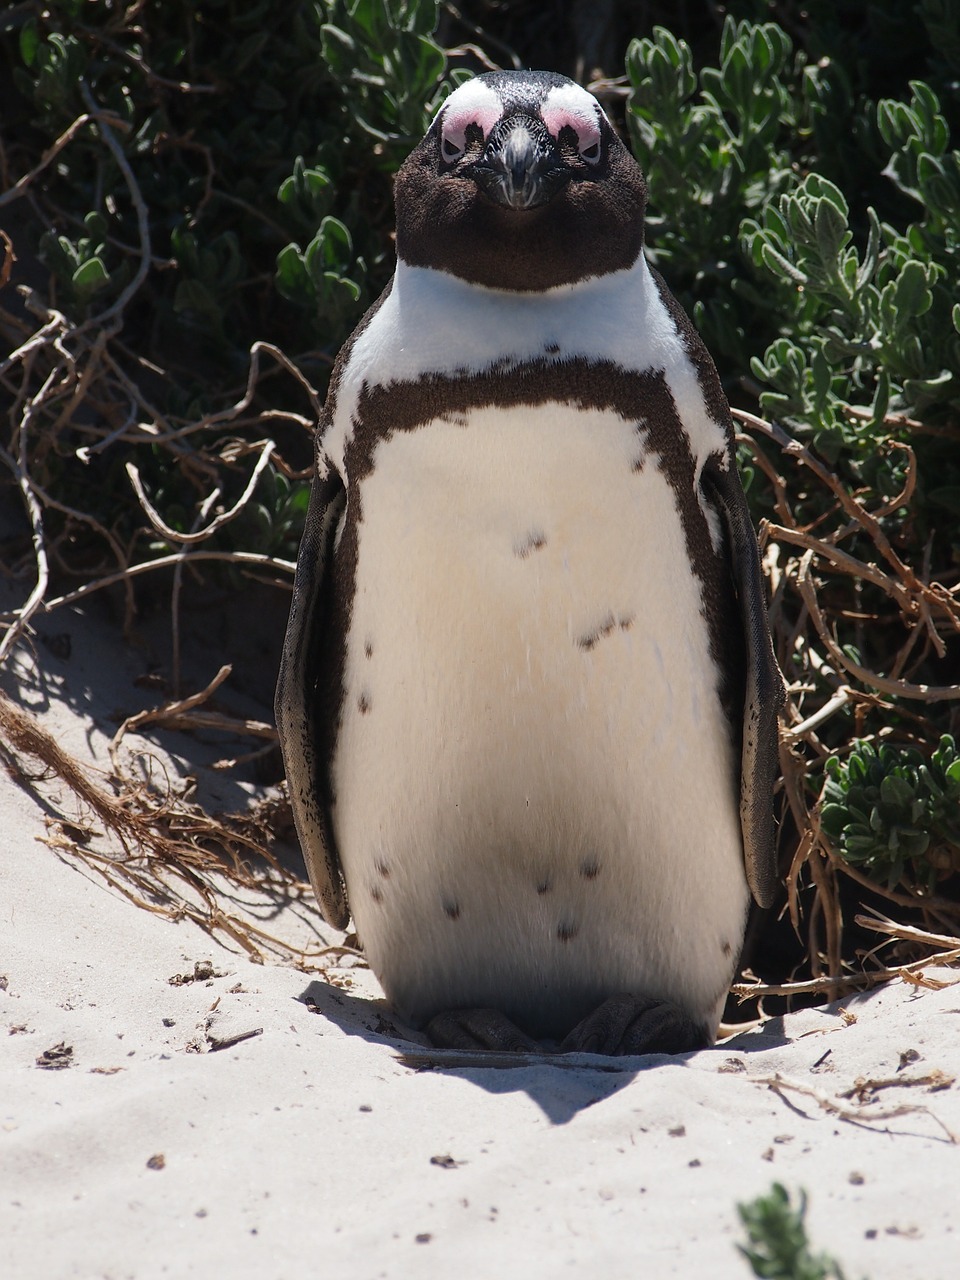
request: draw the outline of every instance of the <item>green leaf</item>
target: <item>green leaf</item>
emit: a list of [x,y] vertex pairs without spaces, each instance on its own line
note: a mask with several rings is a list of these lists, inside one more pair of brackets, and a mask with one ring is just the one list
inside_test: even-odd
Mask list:
[[24,24],[20,31],[19,44],[20,55],[25,65],[32,68],[35,64],[40,43],[40,38],[36,21],[31,17]]
[[927,286],[927,279],[923,264],[916,260],[912,260],[905,263],[896,282],[894,297],[894,305],[898,313],[908,316],[918,316],[926,312],[932,303],[932,294]]
[[869,226],[868,241],[857,276],[857,286],[860,290],[873,278],[879,259],[881,239],[881,228],[876,212],[872,207],[868,207],[867,212]]
[[826,402],[831,390],[832,375],[829,363],[821,350],[816,350],[811,363],[811,369],[813,377],[815,402],[821,408]]
[[908,828],[901,828],[898,833],[900,848],[907,858],[914,859],[921,858],[927,851],[931,842],[930,832]]
[[109,273],[104,263],[100,257],[96,256],[87,260],[74,271],[72,278],[72,283],[75,291],[85,299],[91,296],[105,286],[109,281]]
[[910,806],[914,796],[914,789],[904,778],[894,775],[888,775],[882,779],[880,790],[883,803],[905,808]]
[[940,105],[939,99],[931,87],[923,81],[909,81],[912,94],[912,106],[921,125],[923,140],[929,150],[938,155],[944,151],[949,141],[949,131],[946,121],[939,111]]
[[352,257],[352,242],[350,234],[345,224],[331,216],[323,218],[317,234],[308,246],[304,254],[304,259],[307,269],[314,280],[318,281],[324,272],[337,268],[343,271],[349,267]]
[[295,244],[288,244],[277,256],[276,282],[279,292],[289,300],[303,304],[314,298],[314,292],[310,277],[299,249]]
[[199,317],[219,317],[220,309],[210,291],[197,279],[184,279],[179,282],[174,295],[173,306],[175,313],[183,315],[195,315]]
[[761,246],[761,255],[764,265],[797,284],[804,286],[809,282],[809,276],[785,257],[768,242],[763,242]]
[[815,172],[808,175],[804,182],[802,189],[811,197],[825,201],[835,209],[845,223],[849,215],[849,206],[841,190],[833,182]]
[[847,856],[851,856],[861,860],[872,855],[877,847],[876,837],[872,834],[854,835],[847,832],[845,836],[843,853]]
[[851,233],[847,227],[845,212],[833,201],[825,197],[817,203],[814,224],[818,249],[825,265],[835,262],[842,246],[851,239]]
[[881,368],[878,374],[873,401],[871,408],[872,423],[879,429],[882,425],[888,411],[890,395],[890,381],[886,370]]
[[357,53],[355,41],[345,32],[339,28],[325,23],[322,28],[322,52],[325,63],[340,77],[349,78],[357,64]]
[[841,804],[832,803],[822,805],[820,811],[821,824],[828,834],[835,837],[840,836],[847,824],[848,814],[847,809]]

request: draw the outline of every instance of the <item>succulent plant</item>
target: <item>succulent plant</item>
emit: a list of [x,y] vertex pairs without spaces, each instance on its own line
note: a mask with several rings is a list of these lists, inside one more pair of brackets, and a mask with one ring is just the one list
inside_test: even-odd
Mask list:
[[827,760],[820,812],[821,824],[840,856],[891,890],[907,876],[928,891],[940,876],[960,869],[960,755],[950,734],[941,736],[939,747],[927,761],[916,748],[898,748],[885,743],[877,749],[869,742],[857,740],[846,760],[833,755]]

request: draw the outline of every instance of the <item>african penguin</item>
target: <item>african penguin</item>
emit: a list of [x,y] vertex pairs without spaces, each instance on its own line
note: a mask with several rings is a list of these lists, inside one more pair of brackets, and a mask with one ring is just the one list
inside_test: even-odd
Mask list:
[[449,96],[395,180],[397,273],[338,355],[317,440],[316,469],[278,683],[277,718],[297,831],[325,919],[343,929],[351,913],[370,965],[399,1015],[451,1047],[529,1047],[534,1040],[608,1053],[688,1050],[713,1042],[742,941],[750,896],[767,905],[775,892],[773,797],[782,688],[768,629],[757,544],[736,470],[731,416],[714,367],[694,328],[643,256],[645,178],[594,98],[564,76],[498,71],[467,82]]

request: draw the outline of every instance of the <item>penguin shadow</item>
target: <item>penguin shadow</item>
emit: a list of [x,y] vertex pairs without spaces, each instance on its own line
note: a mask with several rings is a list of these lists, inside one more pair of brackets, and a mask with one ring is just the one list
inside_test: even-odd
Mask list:
[[[838,1031],[849,1025],[849,1013],[868,1014],[872,1019],[882,1015],[875,1006],[883,998],[885,987],[877,984],[874,988],[852,993],[825,1004],[808,1005],[794,1011],[769,1017],[759,1026],[752,1026],[723,1040],[715,1049],[742,1056],[793,1046],[806,1037]],[[921,992],[913,991],[910,1000],[920,998]],[[820,1025],[810,1025],[813,1017],[821,1019]],[[802,1023],[797,1020],[804,1014],[808,1016]]]
[[312,1013],[319,1015],[337,1026],[344,1034],[358,1037],[372,1044],[386,1046],[402,1054],[406,1051],[426,1051],[431,1048],[428,1038],[401,1024],[384,1000],[353,995],[344,989],[313,979],[295,999]]
[[759,1026],[748,1024],[743,1031],[730,1033],[723,1039],[703,1052],[712,1053],[723,1053],[729,1055],[747,1055],[787,1046],[793,1043],[794,1037],[788,1034],[783,1015],[778,1015],[769,1018]]
[[486,1051],[464,1052],[434,1048],[426,1036],[405,1026],[383,1001],[355,996],[315,979],[295,998],[311,1011],[329,1020],[343,1032],[392,1051],[396,1061],[416,1072],[448,1075],[466,1081],[491,1094],[526,1093],[554,1126],[568,1124],[578,1113],[620,1092],[645,1072],[664,1065],[685,1065],[695,1054],[655,1054],[621,1058],[592,1054],[533,1054]]

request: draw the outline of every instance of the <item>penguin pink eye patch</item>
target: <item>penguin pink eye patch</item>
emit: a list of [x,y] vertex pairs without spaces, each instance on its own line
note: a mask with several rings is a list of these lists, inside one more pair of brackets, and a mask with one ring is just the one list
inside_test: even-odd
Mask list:
[[554,138],[558,139],[562,130],[569,127],[577,137],[577,147],[581,158],[590,163],[597,163],[601,154],[599,121],[595,110],[588,107],[581,108],[578,103],[571,107],[569,104],[551,106],[548,100],[544,105],[541,114],[547,128]]
[[[600,159],[601,152],[599,120],[595,111],[565,105],[552,107],[545,103],[542,115],[545,125],[554,138],[558,140],[562,129],[571,129],[576,136],[577,148],[582,159],[593,165]],[[444,116],[441,139],[441,150],[444,161],[455,161],[466,149],[468,128],[474,124],[487,137],[500,118],[500,112],[495,107],[479,108],[473,103],[458,110],[451,110]]]
[[470,125],[478,126],[485,139],[500,117],[500,109],[496,106],[478,106],[474,104],[469,104],[459,109],[448,110],[444,117],[442,133],[442,152],[444,160],[454,160],[466,149],[466,132]]

